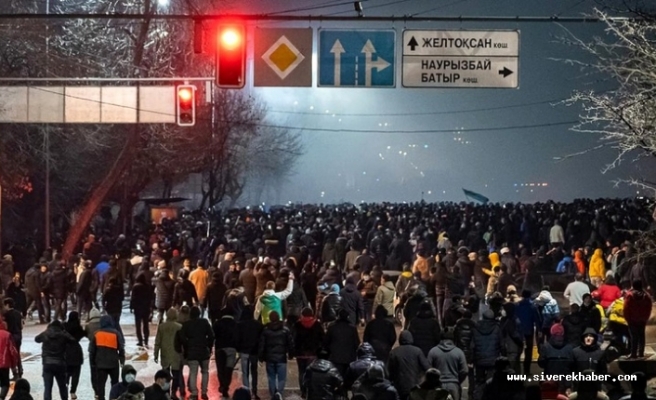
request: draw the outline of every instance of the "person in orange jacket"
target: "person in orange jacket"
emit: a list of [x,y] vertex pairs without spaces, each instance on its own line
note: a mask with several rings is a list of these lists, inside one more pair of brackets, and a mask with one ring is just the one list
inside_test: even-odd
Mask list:
[[580,250],[576,250],[574,254],[574,262],[576,266],[578,272],[585,276],[586,270],[586,265],[583,252]]

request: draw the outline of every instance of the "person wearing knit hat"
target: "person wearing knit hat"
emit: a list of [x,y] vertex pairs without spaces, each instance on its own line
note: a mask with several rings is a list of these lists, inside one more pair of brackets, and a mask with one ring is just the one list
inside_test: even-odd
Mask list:
[[[540,346],[539,351],[538,365],[544,369],[544,375],[548,374],[552,375],[561,374],[565,375],[571,373],[574,359],[573,352],[573,346],[565,341],[565,331],[564,326],[560,323],[554,323],[550,329],[550,337],[548,341]],[[565,380],[557,383],[559,393],[565,393],[565,391],[570,385]]]
[[473,350],[476,382],[475,385],[470,385],[470,390],[474,386],[474,397],[482,396],[486,379],[493,371],[497,358],[501,356],[501,350],[503,347],[503,335],[500,327],[494,316],[494,312],[488,309],[483,314],[483,319],[477,323],[473,331]]
[[565,331],[563,325],[559,323],[554,323],[550,329],[550,335],[553,336],[560,336],[564,337]]

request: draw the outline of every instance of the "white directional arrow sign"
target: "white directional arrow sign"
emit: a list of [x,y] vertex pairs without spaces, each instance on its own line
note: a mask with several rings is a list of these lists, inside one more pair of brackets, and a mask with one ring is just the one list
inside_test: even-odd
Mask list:
[[372,55],[377,52],[375,48],[370,40],[367,40],[361,52],[365,54],[365,86],[370,87],[372,84],[372,71],[374,68],[378,71],[381,71],[385,69],[390,66],[390,63],[385,60],[381,57],[377,57],[377,61],[373,61]]
[[339,39],[336,39],[330,51],[334,56],[334,86],[341,86],[341,55],[346,52]]

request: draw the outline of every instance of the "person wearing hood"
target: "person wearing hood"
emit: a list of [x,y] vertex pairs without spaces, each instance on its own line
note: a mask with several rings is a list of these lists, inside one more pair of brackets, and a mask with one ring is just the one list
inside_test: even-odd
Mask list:
[[535,301],[537,305],[541,306],[541,315],[542,325],[541,330],[543,339],[548,339],[550,335],[550,328],[560,316],[560,310],[557,302],[550,292],[549,286],[544,286]]
[[280,315],[275,311],[271,311],[267,320],[271,321],[265,327],[260,338],[258,352],[259,360],[266,363],[266,370],[270,397],[273,398],[278,393],[282,394],[285,388],[287,373],[287,359],[293,357],[294,344],[292,335],[290,331],[283,323],[280,319]]
[[405,294],[409,286],[410,282],[412,282],[414,278],[412,271],[412,266],[408,263],[403,264],[403,270],[397,279],[396,288],[397,297],[402,298]]
[[[195,269],[191,272],[189,276],[189,280],[194,286],[198,299],[198,303],[202,306],[205,302],[207,287],[210,282],[210,276],[205,266],[204,261],[199,260]],[[203,311],[204,307],[200,309]]]
[[198,305],[198,298],[195,287],[188,279],[190,273],[186,270],[184,268],[181,272],[177,282],[174,287],[173,296],[173,306],[179,307],[186,303],[188,305]]
[[226,309],[219,320],[214,323],[213,328],[215,340],[215,359],[220,392],[223,398],[229,397],[229,389],[232,379],[233,371],[236,364],[238,341],[238,336],[237,322],[231,309]]
[[418,347],[423,351],[425,356],[428,356],[429,351],[436,346],[437,346],[440,341],[441,332],[439,323],[434,314],[430,303],[425,302],[421,304],[416,317],[410,323],[407,330],[412,333],[414,341],[414,345]]
[[562,260],[561,259],[557,265],[556,272],[561,274],[570,273],[572,272],[574,264],[573,258],[569,255],[565,255]]
[[152,385],[145,389],[144,394],[144,400],[169,400],[169,396],[171,385],[172,377],[168,370],[164,369],[156,372],[153,385]]
[[[483,314],[483,319],[476,324],[473,334],[473,363],[475,367],[475,393],[480,393],[474,398],[480,398],[480,394],[483,388],[487,379],[494,369],[495,360],[503,354],[503,337],[501,329],[498,323],[495,319],[494,313],[490,310],[486,310]],[[529,354],[529,367],[531,358]]]
[[585,257],[583,251],[579,250],[575,250],[574,253],[574,265],[575,263],[577,273],[583,275],[581,276],[585,276],[586,272],[586,266]]
[[350,363],[356,360],[357,356],[357,350],[360,344],[360,341],[357,329],[350,321],[349,314],[346,310],[340,310],[338,319],[328,327],[324,340],[324,347],[330,354],[330,360],[337,368],[340,372],[340,376],[345,376]]
[[[538,365],[542,368],[545,375],[566,375],[572,372],[573,358],[573,346],[565,341],[565,330],[562,325],[557,323],[552,326],[550,330],[550,336],[547,342],[540,346],[539,350]],[[566,381],[558,381],[558,388],[561,393],[565,393],[565,389],[569,386]]]
[[525,289],[522,293],[522,299],[517,305],[515,311],[520,323],[519,327],[523,336],[525,344],[524,351],[524,373],[529,375],[533,348],[536,332],[540,338],[542,334],[542,322],[536,305],[531,299],[531,292]]
[[388,361],[389,355],[397,339],[396,330],[394,324],[388,315],[386,307],[379,304],[375,311],[375,319],[372,320],[366,325],[363,336],[363,341],[371,344],[374,349],[377,358],[385,363]]
[[514,371],[510,368],[510,364],[507,358],[503,357],[499,357],[495,362],[492,377],[485,382],[481,400],[496,400],[501,395],[504,400],[525,400],[525,391],[523,382],[509,380],[508,377],[513,375]]
[[[155,339],[154,358],[155,362],[161,361],[162,368],[170,371],[172,377],[171,398],[175,399],[178,389],[182,387],[182,370],[181,366],[182,362],[181,354],[175,350],[175,339],[182,326],[178,321],[178,313],[175,308],[171,308],[167,311],[166,318],[166,322],[159,325]],[[184,398],[184,393],[180,393],[182,398]]]
[[153,293],[150,285],[146,284],[144,275],[139,275],[136,280],[135,284],[132,288],[129,307],[135,318],[135,325],[138,342],[137,347],[148,346],[149,333],[149,326],[150,306],[152,302]]
[[355,325],[359,323],[364,326],[365,320],[365,310],[363,297],[358,290],[355,282],[349,278],[346,281],[345,287],[340,291],[341,303],[341,308],[349,313],[349,319],[351,323]]
[[602,313],[599,309],[597,305],[593,300],[591,294],[588,293],[583,296],[583,300],[582,304],[580,308],[580,312],[584,319],[584,323],[586,328],[593,328],[597,333],[601,332],[602,322]]
[[418,314],[423,303],[427,303],[432,308],[432,304],[428,298],[426,291],[417,285],[414,285],[409,288],[407,292],[408,298],[404,305],[403,309],[404,319],[404,329],[408,329],[409,326],[413,319],[417,317]]
[[[205,304],[203,305],[208,312],[208,316],[212,324],[216,322],[220,317],[222,305],[228,291],[227,287],[223,282],[223,277],[221,271],[215,271],[212,275],[210,284],[207,287],[205,298]],[[248,297],[247,293],[244,294]]]
[[68,343],[66,349],[67,377],[67,381],[69,384],[69,389],[71,400],[76,400],[77,398],[76,393],[79,381],[81,370],[84,360],[84,355],[79,341],[87,335],[81,325],[79,315],[77,312],[73,311],[68,314],[68,319],[64,324],[64,329],[76,340],[72,343]]
[[303,398],[310,400],[335,400],[337,397],[337,392],[342,386],[343,379],[336,367],[328,360],[329,356],[328,351],[321,349],[316,353],[317,357],[308,367],[303,375],[299,373],[299,377],[304,383],[301,385]]
[[405,400],[390,381],[385,378],[385,374],[384,367],[377,364],[372,366],[369,370],[360,377],[353,386],[352,392],[353,394],[353,399],[360,399],[364,398],[368,399],[391,400]]
[[35,337],[35,343],[42,343],[42,353],[44,388],[44,400],[52,400],[53,380],[56,380],[61,400],[68,400],[68,394],[66,380],[66,349],[69,344],[76,343],[76,341],[69,333],[65,331],[61,322],[56,320],[51,323],[45,331]]
[[123,337],[115,328],[111,317],[107,315],[100,317],[100,328],[90,340],[89,349],[89,359],[91,367],[95,369],[97,374],[96,389],[99,400],[105,400],[105,387],[108,376],[110,378],[112,386],[118,383],[119,373],[120,366],[124,365],[125,361],[124,341]]
[[30,393],[31,389],[29,382],[25,379],[20,378],[16,381],[14,385],[14,389],[12,395],[8,400],[34,400]]
[[605,261],[603,255],[603,250],[600,248],[595,249],[589,265],[589,275],[591,283],[596,287],[600,287],[604,280],[606,274],[606,270]]
[[321,323],[328,324],[337,320],[341,306],[342,300],[340,294],[340,287],[336,284],[331,284],[329,293],[325,296],[321,302],[320,311]]
[[632,288],[626,296],[624,304],[624,316],[627,322],[630,334],[631,358],[640,357],[644,357],[645,343],[645,336],[646,324],[650,316],[652,308],[652,297],[643,290],[643,282],[639,280],[632,281]]
[[316,356],[321,348],[325,335],[324,330],[321,324],[313,315],[313,311],[309,308],[304,308],[301,313],[301,318],[296,322],[292,331],[294,335],[294,356],[297,362],[299,379],[299,384],[302,394],[307,394],[307,388],[304,382],[304,375],[310,364],[315,360]]
[[428,355],[427,360],[431,367],[440,371],[441,377],[442,388],[448,391],[454,400],[460,400],[462,395],[462,385],[467,377],[469,371],[465,354],[460,348],[456,347],[452,339],[452,335],[449,331],[438,345],[431,349]]
[[275,281],[267,281],[266,288],[262,294],[258,299],[255,308],[254,315],[255,319],[261,319],[263,325],[267,325],[270,321],[269,316],[271,312],[275,311],[279,317],[283,315],[282,310],[282,302],[288,298],[293,293],[294,279],[294,274],[290,273],[288,282],[285,290],[278,292],[275,291]]
[[394,385],[398,391],[401,400],[406,399],[413,387],[417,386],[420,382],[423,375],[430,366],[422,350],[413,345],[413,336],[409,331],[405,330],[400,333],[399,340],[399,346],[391,351],[387,366],[388,371]]
[[591,328],[586,328],[581,338],[581,345],[573,349],[574,368],[574,372],[582,372],[585,370],[591,369],[600,374],[606,372],[606,366],[602,359],[604,352],[600,347],[598,340],[599,335]]
[[565,332],[565,336],[566,342],[572,344],[575,348],[581,344],[581,338],[586,328],[585,320],[580,311],[580,306],[577,304],[572,304],[570,308],[570,313],[563,318],[562,322]]
[[369,368],[378,363],[384,370],[385,364],[381,361],[376,359],[373,347],[369,343],[363,342],[357,350],[357,360],[350,364],[344,377],[344,390],[348,391],[359,377],[363,375]]
[[[241,361],[242,381],[242,385],[247,388],[251,388],[251,392],[254,400],[258,400],[257,390],[258,386],[258,362],[257,362],[259,347],[259,342],[263,329],[262,324],[254,318],[253,311],[253,305],[245,306],[237,325],[238,338],[237,349]],[[208,297],[210,291],[208,286]]]
[[442,387],[441,376],[441,372],[434,368],[429,368],[426,372],[424,379],[420,384],[411,390],[409,400],[424,400],[428,399],[437,400],[455,400],[447,390]]
[[[19,355],[22,343],[23,315],[19,311],[14,308],[15,303],[12,298],[5,298],[3,302],[3,316],[2,318],[7,326],[7,330],[10,334],[14,346]],[[22,363],[19,356],[16,367],[12,370],[14,378],[14,380],[22,377],[23,372]]]
[[128,391],[128,386],[136,380],[137,372],[133,366],[129,364],[125,364],[122,369],[121,374],[121,381],[111,387],[109,398],[111,400],[115,400],[119,399],[122,395]]

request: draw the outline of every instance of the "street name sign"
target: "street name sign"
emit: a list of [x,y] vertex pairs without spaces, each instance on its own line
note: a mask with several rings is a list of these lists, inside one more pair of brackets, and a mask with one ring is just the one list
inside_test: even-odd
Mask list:
[[309,28],[262,28],[255,31],[254,58],[254,86],[259,87],[285,86],[290,87],[312,87],[312,58],[313,30]]
[[319,33],[319,78],[318,87],[351,87],[390,88],[395,87],[395,40],[396,34],[394,30],[325,30],[321,29]]
[[411,88],[518,88],[519,48],[519,31],[483,31],[405,30],[403,34],[403,57],[402,64],[403,86]]

